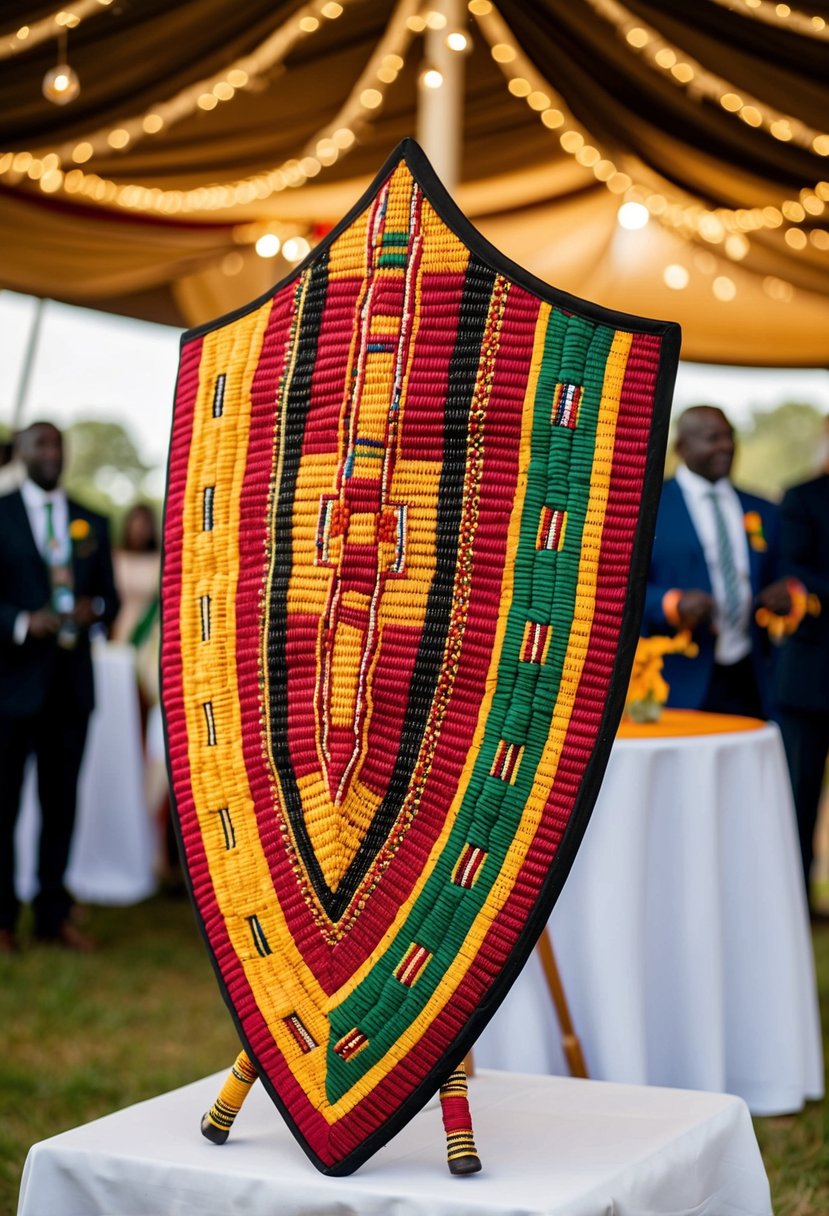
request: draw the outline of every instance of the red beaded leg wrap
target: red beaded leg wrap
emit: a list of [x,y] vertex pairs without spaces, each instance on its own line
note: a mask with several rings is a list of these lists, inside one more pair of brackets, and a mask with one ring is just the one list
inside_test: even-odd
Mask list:
[[447,1144],[447,1159],[450,1172],[454,1175],[463,1175],[479,1172],[482,1167],[475,1145],[468,1099],[467,1077],[462,1065],[453,1072],[440,1089],[441,1108]]
[[254,1082],[257,1078],[257,1073],[246,1053],[242,1050],[224,1082],[216,1100],[210,1109],[202,1118],[201,1127],[202,1134],[213,1143],[223,1144],[227,1139],[232,1125]]

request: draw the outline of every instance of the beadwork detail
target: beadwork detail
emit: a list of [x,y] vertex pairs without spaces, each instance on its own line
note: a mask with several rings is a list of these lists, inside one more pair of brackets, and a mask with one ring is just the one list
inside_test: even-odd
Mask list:
[[394,972],[395,977],[406,987],[411,987],[419,977],[433,955],[424,947],[413,942],[409,949]]
[[295,1012],[285,1018],[285,1023],[293,1037],[304,1054],[319,1046],[318,1044],[300,1018]]

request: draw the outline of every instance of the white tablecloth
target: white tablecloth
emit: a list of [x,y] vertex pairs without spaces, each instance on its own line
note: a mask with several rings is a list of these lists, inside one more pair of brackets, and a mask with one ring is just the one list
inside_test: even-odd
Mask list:
[[[591,1077],[620,1082],[673,1086],[738,1094],[756,1114],[792,1112],[823,1093],[823,1068],[813,960],[788,776],[779,731],[771,724],[754,732],[615,742],[598,802],[570,875],[550,921],[551,936],[571,1012]],[[512,1071],[566,1073],[559,1032],[536,953],[474,1048],[476,1065]]]
[[[147,897],[155,890],[153,830],[145,799],[139,708],[132,647],[113,643],[95,645],[93,653],[96,705],[92,715],[79,783],[77,820],[65,883],[78,901],[96,904],[127,905]],[[29,764],[16,836],[16,884],[19,898],[28,902],[36,891],[35,877],[39,823],[34,765]]]
[[303,1216],[535,1216],[644,1216],[767,1216],[771,1211],[768,1184],[747,1110],[741,1100],[726,1096],[497,1073],[478,1074],[469,1087],[476,1137],[485,1170],[474,1177],[452,1178],[447,1171],[440,1111],[434,1102],[355,1174],[345,1178],[324,1178],[306,1159],[260,1085],[255,1085],[225,1146],[211,1145],[199,1135],[199,1118],[217,1095],[222,1073],[32,1146],[23,1175],[19,1216]]

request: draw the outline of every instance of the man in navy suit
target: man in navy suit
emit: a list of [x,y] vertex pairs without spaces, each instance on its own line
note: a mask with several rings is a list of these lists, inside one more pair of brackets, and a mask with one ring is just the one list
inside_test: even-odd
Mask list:
[[793,786],[806,890],[810,895],[810,878],[813,859],[813,840],[829,746],[829,470],[820,476],[788,490],[781,505],[782,549],[787,571],[800,580],[820,600],[821,610],[817,616],[807,615],[781,649],[776,674],[777,717],[783,737]]
[[729,479],[735,448],[733,427],[719,408],[702,404],[685,410],[678,421],[676,450],[682,462],[674,479],[665,482],[658,512],[642,628],[643,635],[674,633],[678,629],[689,629],[700,650],[696,658],[668,654],[664,661],[664,675],[670,689],[669,706],[768,718],[771,712],[768,639],[755,622],[755,609],[761,605],[776,613],[788,613],[791,597],[781,576],[778,509],[767,500],[736,490]]
[[36,422],[18,435],[16,450],[27,472],[21,488],[0,498],[0,953],[11,953],[17,948],[16,927],[18,907],[14,883],[14,837],[26,757],[35,754],[41,815],[37,894],[34,901],[34,930],[37,938],[73,949],[90,949],[92,944],[69,919],[72,901],[63,884],[75,819],[77,783],[94,695],[89,629],[95,622],[111,623],[118,608],[106,520],[67,498],[59,484],[64,461],[61,431],[46,422]]

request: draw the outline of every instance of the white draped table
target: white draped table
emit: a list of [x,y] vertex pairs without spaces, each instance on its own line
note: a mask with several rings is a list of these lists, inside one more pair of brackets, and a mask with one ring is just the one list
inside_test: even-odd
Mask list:
[[[155,891],[153,826],[146,806],[139,706],[132,647],[123,644],[97,643],[92,647],[96,704],[92,715],[79,782],[77,820],[65,883],[77,900],[94,904],[126,905],[138,902]],[[28,766],[16,835],[16,885],[19,898],[27,903],[36,891],[36,865],[39,824],[34,764]]]
[[[791,1113],[823,1095],[823,1067],[813,959],[790,787],[779,732],[771,723],[748,731],[616,740],[600,794],[579,852],[548,925],[574,1024],[591,1078],[724,1092],[740,1095],[755,1114]],[[558,1025],[535,952],[473,1051],[477,1066],[524,1072],[566,1074]]]
[[280,1216],[481,1216],[598,1216],[603,1212],[664,1216],[769,1216],[771,1209],[768,1184],[747,1109],[741,1100],[727,1096],[498,1073],[478,1073],[469,1086],[476,1136],[485,1171],[470,1178],[451,1178],[447,1170],[440,1111],[435,1101],[353,1175],[340,1179],[321,1176],[304,1156],[260,1085],[255,1085],[225,1145],[218,1148],[200,1137],[199,1118],[214,1100],[225,1074],[221,1073],[32,1146],[24,1170],[18,1216]]

